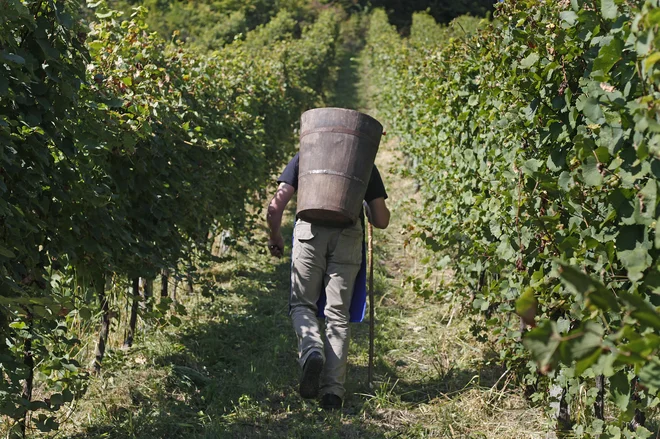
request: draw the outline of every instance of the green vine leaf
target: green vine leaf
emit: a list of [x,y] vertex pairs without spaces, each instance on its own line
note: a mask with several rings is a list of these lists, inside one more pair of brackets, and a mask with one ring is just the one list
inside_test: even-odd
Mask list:
[[611,40],[606,44],[601,47],[593,64],[593,71],[599,71],[605,74],[607,74],[617,62],[621,60],[624,45],[623,41],[615,37],[611,37]]
[[536,315],[538,303],[535,296],[533,288],[527,287],[521,295],[516,301],[515,308],[516,312],[522,319],[525,324],[531,327],[537,326],[534,319]]
[[618,10],[616,4],[614,0],[601,0],[601,11],[603,18],[613,20],[618,16]]
[[523,59],[520,63],[521,68],[525,69],[529,69],[530,68],[538,62],[540,58],[537,52],[531,52],[527,57]]

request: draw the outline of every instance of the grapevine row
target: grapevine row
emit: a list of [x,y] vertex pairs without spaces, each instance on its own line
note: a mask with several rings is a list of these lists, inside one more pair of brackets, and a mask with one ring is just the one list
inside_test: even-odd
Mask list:
[[[178,42],[167,43],[144,24],[144,9],[124,21],[116,11],[97,11],[96,20],[87,27],[79,18],[78,1],[0,0],[0,160],[0,386],[0,415],[16,420],[14,434],[25,435],[27,412],[37,410],[33,423],[44,432],[57,427],[54,413],[86,388],[87,368],[81,364],[79,340],[68,324],[74,319],[93,325],[100,314],[102,325],[92,371],[100,370],[113,312],[106,285],[113,278],[128,279],[133,285],[130,339],[134,332],[139,300],[138,278],[153,279],[162,272],[173,273],[182,262],[190,268],[192,255],[208,254],[216,230],[239,229],[250,219],[248,214],[273,172],[292,154],[294,126],[302,111],[319,103],[323,94],[334,63],[339,16],[328,8],[296,38],[296,22],[283,10],[272,21],[219,51],[204,57]],[[150,314],[164,316],[171,303],[164,299]],[[39,385],[38,399],[32,390]]]
[[497,345],[502,362],[532,391],[534,400],[560,404],[559,429],[572,429],[578,437],[650,437],[651,431],[644,427],[644,417],[655,413],[660,390],[660,328],[658,190],[660,176],[658,92],[659,79],[657,35],[659,2],[585,1],[520,1],[500,2],[492,22],[442,28],[423,15],[416,15],[409,40],[399,37],[381,10],[372,15],[368,38],[368,56],[379,90],[379,106],[401,139],[411,175],[417,179],[424,201],[416,226],[419,238],[437,254],[435,269],[452,269],[457,293],[470,301],[476,335]]

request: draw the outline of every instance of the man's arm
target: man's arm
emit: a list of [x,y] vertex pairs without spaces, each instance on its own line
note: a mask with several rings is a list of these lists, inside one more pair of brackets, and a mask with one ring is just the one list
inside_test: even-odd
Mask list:
[[269,204],[267,211],[267,223],[270,231],[268,243],[270,254],[279,258],[282,257],[284,249],[284,241],[280,230],[283,213],[286,206],[293,196],[295,189],[293,186],[286,183],[281,183],[275,195]]
[[385,200],[382,196],[378,198],[374,199],[368,203],[367,215],[370,223],[375,227],[380,229],[384,229],[388,227],[390,219],[390,212],[386,205]]

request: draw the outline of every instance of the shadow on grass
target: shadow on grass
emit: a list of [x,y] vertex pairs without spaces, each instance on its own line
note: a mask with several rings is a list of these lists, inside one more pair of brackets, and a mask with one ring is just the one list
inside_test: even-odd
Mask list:
[[[411,379],[409,375],[405,370],[408,364],[391,364],[376,355],[374,370],[374,387],[370,389],[367,384],[368,376],[367,367],[351,367],[349,371],[357,387],[351,390],[356,393],[370,394],[372,398],[400,402],[409,407],[430,403],[438,398],[449,399],[455,398],[470,390],[497,387],[506,368],[492,364],[474,365],[478,368],[451,368],[447,370],[436,369],[431,367],[417,379]],[[368,324],[354,332],[353,342],[362,346],[357,348],[367,352],[368,346]]]

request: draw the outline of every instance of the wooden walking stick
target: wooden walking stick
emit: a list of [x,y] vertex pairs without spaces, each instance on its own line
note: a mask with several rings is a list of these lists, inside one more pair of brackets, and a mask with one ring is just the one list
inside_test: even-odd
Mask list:
[[369,297],[369,348],[368,371],[368,384],[370,388],[372,387],[374,352],[374,301],[373,278],[373,225],[368,221],[368,243],[369,277],[368,293]]

